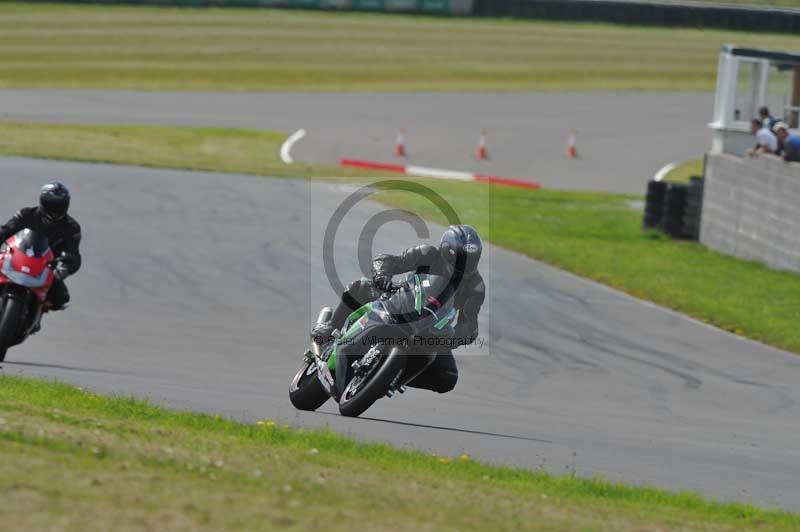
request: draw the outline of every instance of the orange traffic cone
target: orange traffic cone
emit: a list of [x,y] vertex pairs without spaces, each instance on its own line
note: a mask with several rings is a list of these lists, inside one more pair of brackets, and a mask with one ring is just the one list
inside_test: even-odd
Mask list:
[[477,160],[488,160],[488,154],[486,146],[486,130],[482,128],[479,138],[477,147],[475,152],[475,156]]
[[568,132],[568,136],[566,154],[569,159],[577,158],[576,138],[577,132],[575,129],[569,129]]
[[399,129],[394,150],[394,155],[397,157],[406,157],[405,142],[405,134],[404,129]]

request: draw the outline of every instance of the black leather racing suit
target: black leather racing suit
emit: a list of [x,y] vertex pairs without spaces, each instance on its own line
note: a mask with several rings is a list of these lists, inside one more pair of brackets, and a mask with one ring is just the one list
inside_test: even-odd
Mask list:
[[[0,227],[0,242],[3,242],[18,232],[27,228],[44,234],[48,239],[52,251],[58,257],[63,257],[63,262],[71,276],[79,270],[82,261],[79,249],[81,237],[81,227],[73,218],[68,215],[59,220],[49,222],[42,214],[39,207],[22,208],[4,225]],[[62,280],[56,279],[50,289],[47,299],[55,310],[63,308],[69,301],[70,297],[66,286]]]
[[[420,245],[406,250],[399,255],[380,255],[374,258],[372,263],[373,277],[394,275],[409,272],[439,275],[451,277],[442,259],[438,248],[430,245]],[[457,345],[466,345],[471,343],[478,337],[478,316],[485,297],[485,286],[480,273],[476,272],[470,276],[459,281],[454,296],[454,304],[459,313],[455,329]],[[458,378],[458,371],[452,351],[448,349],[437,353],[435,361],[421,374],[408,385],[443,393],[451,391],[456,385]],[[382,293],[371,280],[362,279],[349,285],[342,295],[342,299],[334,313],[330,323],[336,328],[340,328],[350,313],[368,302],[378,299]]]

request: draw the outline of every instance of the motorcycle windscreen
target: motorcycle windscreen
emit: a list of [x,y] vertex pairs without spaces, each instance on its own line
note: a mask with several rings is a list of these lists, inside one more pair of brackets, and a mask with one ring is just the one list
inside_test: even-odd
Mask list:
[[456,286],[446,277],[428,274],[410,274],[402,288],[395,293],[388,300],[384,301],[384,307],[396,323],[404,323],[411,327],[412,333],[417,334],[429,330],[447,316],[454,307],[453,296]]
[[23,229],[14,236],[14,245],[19,251],[32,258],[43,258],[48,252],[50,248],[48,238],[41,233],[28,229]]
[[46,237],[40,233],[26,229],[17,233],[11,240],[13,250],[8,250],[3,256],[0,272],[11,282],[18,285],[33,289],[46,287],[51,275],[48,264],[53,257]]

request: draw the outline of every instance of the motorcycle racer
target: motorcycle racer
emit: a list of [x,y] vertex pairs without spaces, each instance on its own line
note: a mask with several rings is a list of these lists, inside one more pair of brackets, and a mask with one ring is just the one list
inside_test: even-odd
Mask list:
[[3,242],[23,229],[29,229],[45,234],[57,259],[54,269],[55,280],[47,296],[46,309],[52,311],[64,310],[71,299],[64,280],[78,271],[82,261],[79,248],[81,237],[81,226],[67,213],[70,205],[71,196],[66,186],[59,182],[53,182],[44,185],[41,189],[38,206],[22,208],[5,224],[0,227],[0,242]]
[[[476,230],[468,225],[452,225],[444,232],[438,247],[425,244],[407,249],[398,255],[381,254],[374,258],[372,264],[372,280],[363,278],[350,284],[345,290],[330,320],[315,326],[310,333],[314,341],[321,344],[331,340],[333,332],[343,326],[348,315],[366,303],[378,299],[384,293],[392,288],[392,277],[397,274],[412,272],[447,276],[455,289],[453,295],[455,307],[458,311],[454,345],[469,345],[478,337],[478,316],[485,297],[485,285],[477,267],[484,247]],[[444,347],[437,352],[436,360],[421,374],[412,381],[409,386],[445,393],[451,391],[456,385],[458,378],[457,366],[451,349]]]

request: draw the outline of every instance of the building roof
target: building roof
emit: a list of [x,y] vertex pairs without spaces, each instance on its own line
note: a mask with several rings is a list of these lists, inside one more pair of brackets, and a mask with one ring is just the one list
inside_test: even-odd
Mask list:
[[779,68],[790,68],[796,66],[800,66],[800,53],[795,53],[748,48],[743,48],[732,45],[724,45],[722,48],[723,51],[735,56],[745,57],[749,57],[768,60],[773,63],[776,63]]

